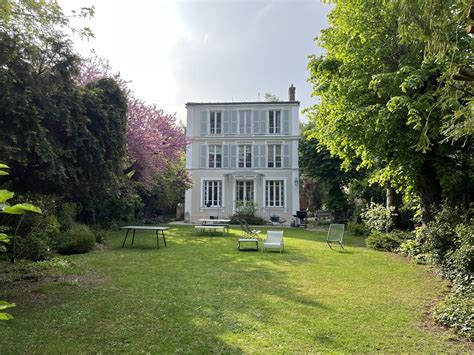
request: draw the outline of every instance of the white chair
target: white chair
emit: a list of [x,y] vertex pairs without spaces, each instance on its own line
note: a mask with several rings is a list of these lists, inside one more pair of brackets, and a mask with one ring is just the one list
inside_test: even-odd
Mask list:
[[262,245],[262,252],[266,250],[267,249],[279,249],[281,254],[284,249],[283,235],[283,231],[267,231],[267,236]]

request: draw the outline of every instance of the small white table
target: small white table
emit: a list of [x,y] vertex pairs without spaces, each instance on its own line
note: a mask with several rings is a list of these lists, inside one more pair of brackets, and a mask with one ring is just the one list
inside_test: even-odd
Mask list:
[[204,229],[206,229],[203,227],[211,226],[224,227],[224,231],[228,231],[226,232],[229,233],[229,224],[231,220],[229,219],[207,219],[203,218],[205,219],[200,219],[197,221],[201,223],[201,228]]
[[133,226],[124,226],[120,228],[126,230],[126,232],[124,240],[122,245],[122,249],[124,247],[129,233],[130,231],[134,231],[133,232],[131,244],[132,246],[134,242],[135,234],[136,230],[144,230],[155,231],[157,244],[157,249],[159,249],[159,231],[161,231],[162,237],[166,248],[166,241],[164,231],[169,229],[169,227],[149,226],[135,226],[131,225]]
[[[239,238],[238,243],[238,249],[239,251],[246,250],[253,250],[258,251],[259,247],[258,244],[259,240],[256,238]],[[242,248],[242,244],[244,243],[248,243],[255,244],[255,247],[253,248]]]

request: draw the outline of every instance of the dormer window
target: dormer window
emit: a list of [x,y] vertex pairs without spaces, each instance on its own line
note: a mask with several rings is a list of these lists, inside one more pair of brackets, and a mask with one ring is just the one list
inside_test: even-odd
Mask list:
[[213,134],[218,135],[222,134],[222,113],[219,111],[211,111],[210,114],[210,132],[211,136]]
[[269,125],[268,123],[269,134],[281,134],[281,111],[279,110],[270,110],[269,113]]

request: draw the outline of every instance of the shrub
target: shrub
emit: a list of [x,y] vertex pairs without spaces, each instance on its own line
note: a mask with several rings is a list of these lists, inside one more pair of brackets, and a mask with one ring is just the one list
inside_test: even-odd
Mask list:
[[61,240],[58,246],[58,251],[62,254],[70,254],[83,253],[92,250],[95,244],[95,236],[88,226],[81,224],[75,223],[77,224],[72,225],[70,229],[63,233]]
[[393,252],[398,250],[402,243],[409,239],[413,238],[412,233],[396,230],[386,233],[377,231],[373,231],[366,240],[367,246],[376,250]]
[[390,230],[393,226],[393,223],[390,210],[386,208],[382,205],[374,203],[371,203],[368,209],[364,210],[361,214],[362,219],[367,226],[368,226],[371,231],[378,231],[382,232]]
[[80,205],[76,203],[70,202],[63,202],[57,212],[58,219],[61,225],[61,231],[65,231],[71,228],[76,222],[76,218],[81,209]]
[[458,332],[466,336],[472,341],[474,340],[474,330],[473,326],[474,318],[474,314],[472,310],[474,309],[474,294],[470,294],[452,293],[446,297],[443,301],[436,306],[433,313],[434,318],[441,324],[452,328]]
[[414,262],[418,264],[426,264],[427,262],[427,255],[423,252],[423,248],[418,239],[414,238],[416,239],[412,239],[404,241],[400,246],[398,250],[402,255],[406,256],[411,257]]
[[263,225],[267,224],[267,221],[263,218],[259,216],[256,215],[256,210],[254,205],[247,205],[249,206],[240,207],[237,213],[234,214],[231,218],[231,224],[239,224],[239,220],[245,220],[248,224],[253,225]]
[[355,221],[350,221],[347,226],[347,228],[353,235],[358,236],[368,236],[370,233],[370,229],[365,225],[361,223],[359,223]]
[[24,218],[28,220],[27,223],[33,226],[27,228],[28,232],[25,234],[19,234],[16,239],[16,255],[18,258],[27,259],[35,261],[48,259],[60,235],[60,226],[55,215],[48,216],[40,215],[29,215]]
[[101,229],[94,229],[93,232],[95,236],[95,239],[96,243],[103,244],[107,239],[109,235],[109,233],[107,230]]

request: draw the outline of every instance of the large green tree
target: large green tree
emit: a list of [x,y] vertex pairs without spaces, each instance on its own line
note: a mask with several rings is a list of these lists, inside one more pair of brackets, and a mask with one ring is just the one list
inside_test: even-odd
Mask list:
[[55,2],[19,1],[8,1],[0,7],[0,105],[0,158],[11,166],[11,177],[15,190],[22,192],[54,193],[81,202],[117,193],[119,180],[123,175],[123,162],[125,155],[126,121],[127,105],[125,95],[113,79],[104,79],[93,82],[84,87],[79,87],[73,78],[78,74],[79,57],[74,53],[67,35],[68,21]]
[[[405,3],[401,1],[350,1],[340,0],[329,16],[330,27],[322,31],[317,43],[325,50],[325,56],[311,56],[309,61],[310,81],[313,85],[313,94],[320,97],[320,102],[307,110],[308,115],[315,127],[310,137],[314,137],[333,154],[339,156],[346,167],[357,158],[361,159],[360,166],[374,170],[372,179],[382,185],[389,184],[419,197],[424,223],[432,219],[432,206],[441,202],[443,189],[460,183],[468,172],[472,163],[469,157],[470,142],[446,141],[446,117],[452,117],[463,102],[462,96],[457,98],[456,104],[438,104],[444,97],[441,89],[446,85],[443,80],[447,65],[425,55],[427,38],[422,36],[402,36],[407,26],[399,21],[399,16],[404,10]],[[465,38],[466,34],[461,27],[454,27],[457,38]],[[467,163],[466,171],[460,171],[459,166]]]

